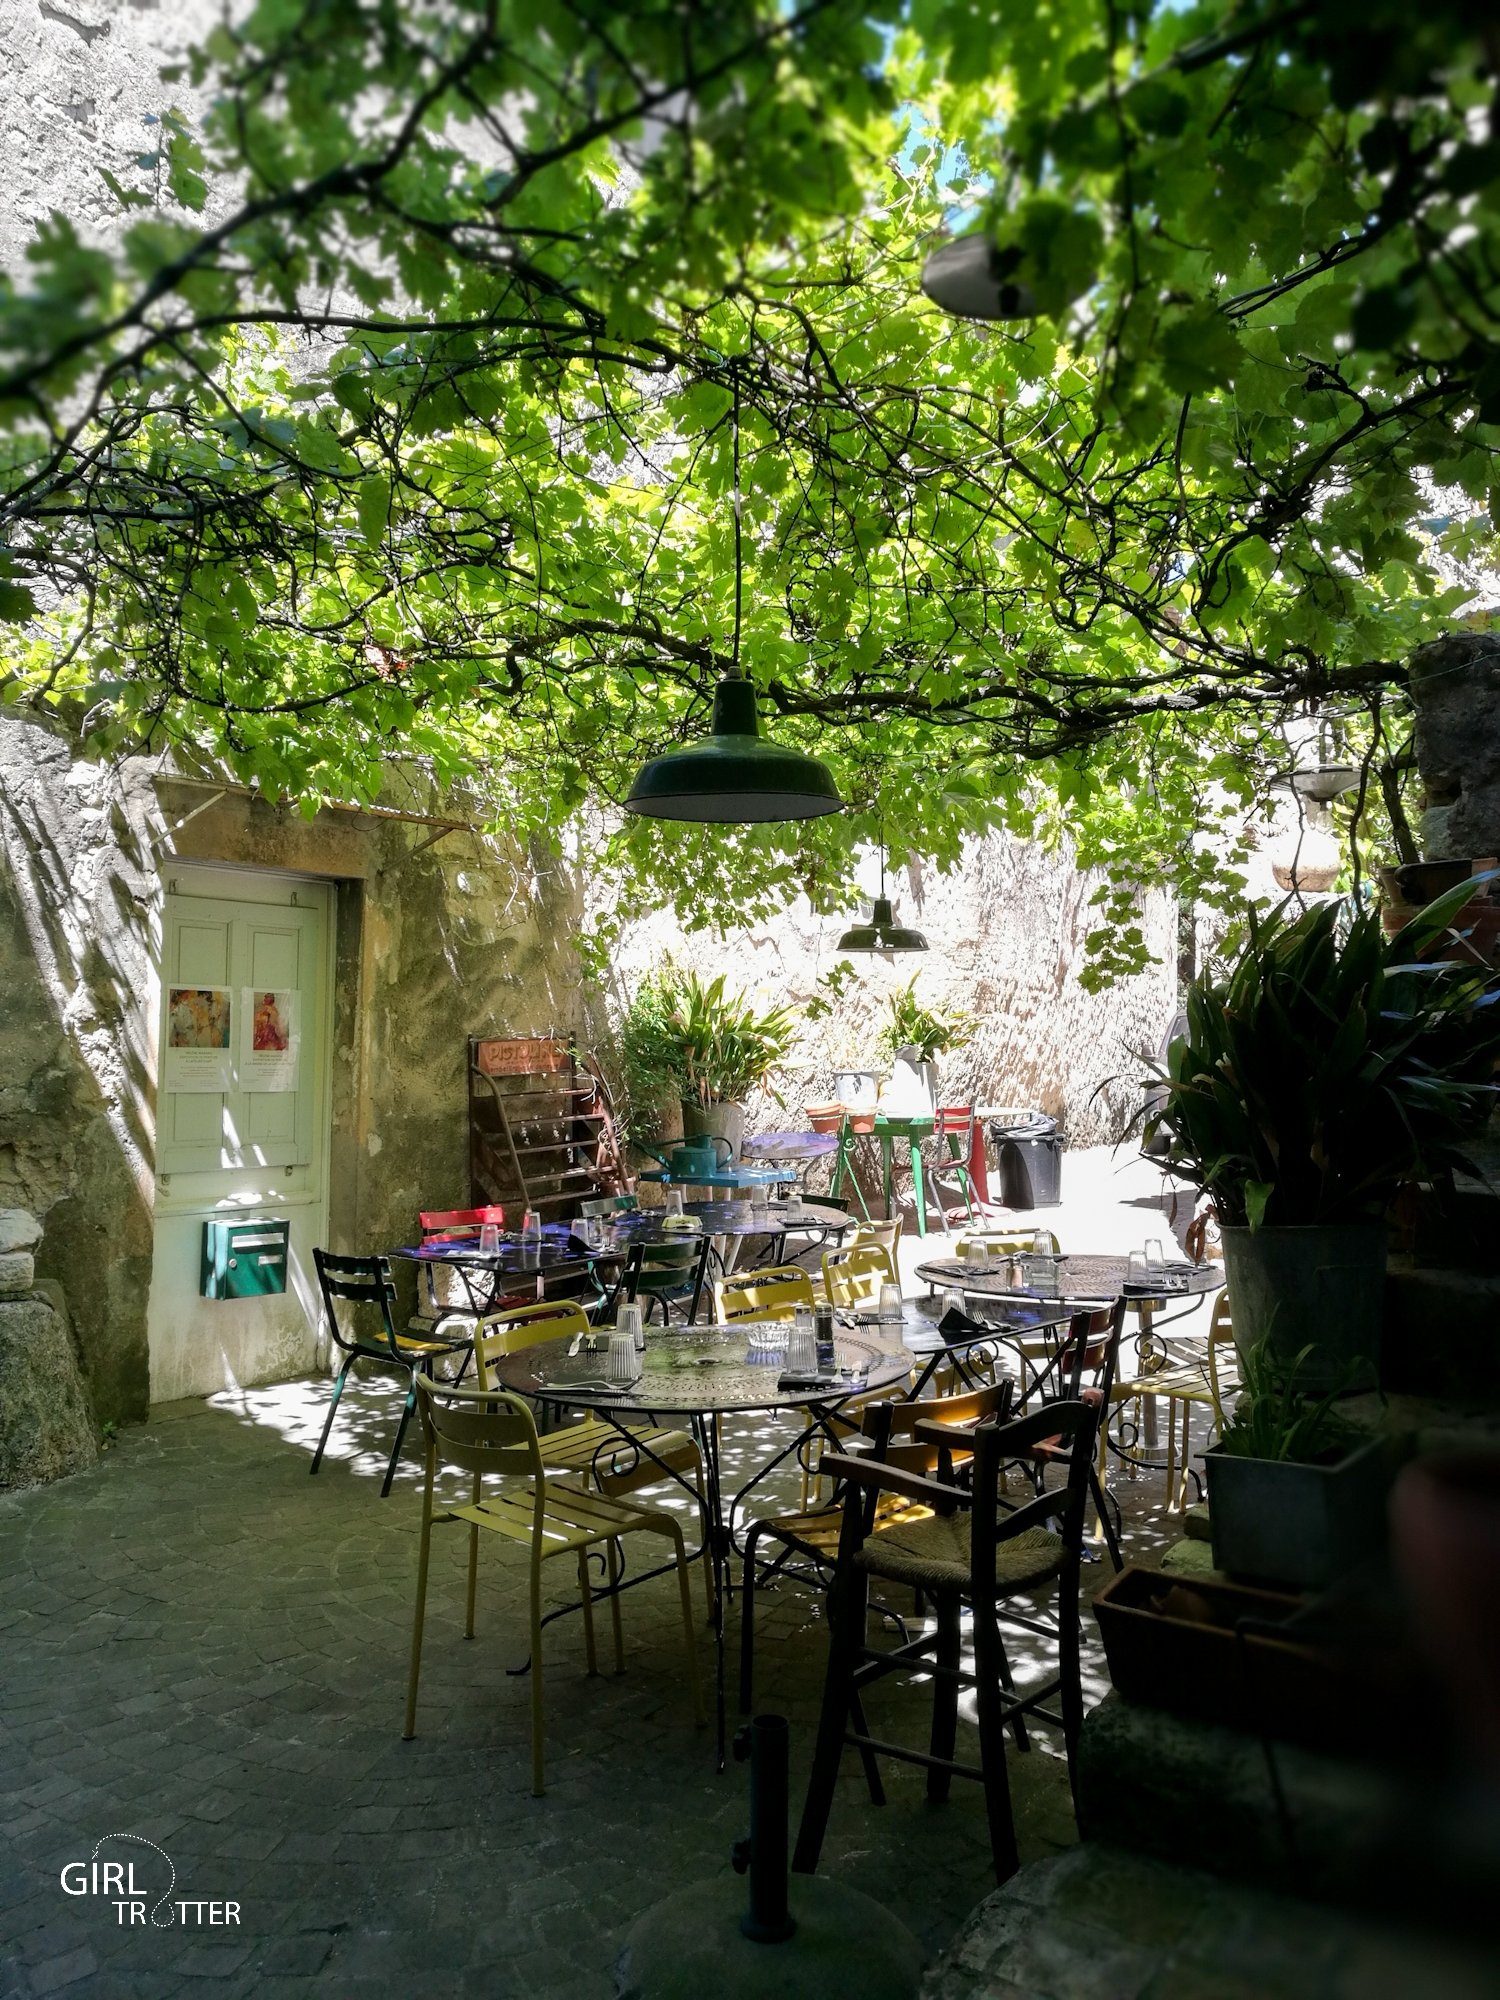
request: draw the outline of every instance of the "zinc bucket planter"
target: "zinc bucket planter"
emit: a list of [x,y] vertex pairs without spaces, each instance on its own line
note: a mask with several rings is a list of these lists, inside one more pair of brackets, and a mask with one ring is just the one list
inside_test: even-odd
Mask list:
[[1299,1378],[1310,1389],[1344,1382],[1357,1362],[1368,1363],[1372,1381],[1378,1368],[1385,1301],[1386,1231],[1382,1222],[1297,1227],[1221,1227],[1227,1286],[1232,1303],[1236,1346],[1242,1358],[1264,1339],[1276,1358],[1290,1365],[1305,1347],[1314,1349]]
[[1386,1537],[1386,1496],[1394,1468],[1389,1440],[1378,1436],[1332,1462],[1312,1464],[1234,1456],[1215,1444],[1205,1455],[1214,1567],[1234,1577],[1294,1590],[1321,1589],[1381,1547]]

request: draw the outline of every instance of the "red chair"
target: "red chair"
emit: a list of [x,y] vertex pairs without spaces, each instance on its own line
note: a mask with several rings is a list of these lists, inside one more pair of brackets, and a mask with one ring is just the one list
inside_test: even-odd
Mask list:
[[976,1130],[975,1111],[973,1105],[936,1107],[931,1138],[933,1154],[926,1167],[927,1180],[933,1202],[946,1232],[950,1227],[944,1195],[944,1189],[962,1194],[970,1223],[977,1219],[974,1185],[970,1169]]
[[498,1205],[474,1208],[418,1212],[423,1244],[438,1242],[459,1242],[475,1240],[485,1226],[504,1227],[504,1208]]
[[[419,1212],[422,1245],[475,1243],[486,1226],[504,1227],[504,1209],[499,1204],[481,1207]],[[418,1299],[412,1326],[424,1328],[448,1316],[476,1317],[471,1301],[440,1298],[438,1284],[440,1265],[418,1264]],[[534,1295],[529,1291],[517,1294],[515,1303],[528,1302]],[[444,1289],[451,1290],[453,1274],[448,1272]]]

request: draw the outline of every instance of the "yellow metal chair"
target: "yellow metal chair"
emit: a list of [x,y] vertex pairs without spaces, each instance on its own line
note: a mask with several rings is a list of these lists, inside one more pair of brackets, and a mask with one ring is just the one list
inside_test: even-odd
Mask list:
[[1213,1428],[1221,1433],[1225,1422],[1224,1398],[1237,1396],[1240,1386],[1237,1350],[1234,1341],[1231,1308],[1227,1290],[1220,1290],[1215,1300],[1202,1356],[1174,1357],[1163,1347],[1156,1347],[1142,1363],[1141,1371],[1133,1380],[1116,1383],[1111,1400],[1117,1405],[1133,1401],[1138,1412],[1145,1396],[1159,1396],[1166,1402],[1166,1482],[1168,1507],[1179,1512],[1185,1511],[1191,1461],[1190,1442],[1191,1417],[1194,1406],[1211,1408]]
[[[627,1439],[615,1426],[600,1418],[588,1417],[539,1434],[540,1451],[549,1475],[563,1473],[591,1481],[602,1492],[615,1499],[666,1478],[674,1471],[692,1479],[703,1525],[705,1590],[712,1611],[713,1571],[709,1552],[703,1463],[700,1448],[689,1432],[655,1426],[639,1428]],[[577,1306],[563,1301],[530,1305],[486,1316],[474,1331],[474,1357],[479,1385],[488,1388],[494,1383],[490,1364],[496,1356],[514,1353],[539,1342],[591,1333],[590,1322]]]
[[954,1244],[954,1255],[962,1260],[968,1245],[983,1242],[989,1255],[994,1258],[1024,1254],[1033,1249],[1038,1236],[1043,1237],[1045,1246],[1055,1255],[1060,1253],[1060,1243],[1055,1233],[1047,1230],[1010,1231],[982,1229],[969,1229]]
[[822,1260],[823,1287],[827,1299],[836,1307],[847,1310],[876,1301],[882,1284],[900,1284],[893,1254],[878,1242],[856,1242],[852,1245],[824,1253]]
[[730,1324],[741,1320],[790,1318],[800,1308],[811,1309],[816,1300],[809,1272],[796,1265],[765,1266],[747,1273],[714,1280],[715,1315],[719,1324]]
[[[414,1737],[432,1527],[450,1521],[467,1523],[470,1529],[465,1636],[474,1636],[479,1536],[483,1529],[528,1547],[530,1558],[530,1665],[533,1794],[544,1792],[540,1568],[549,1557],[573,1555],[581,1594],[588,1673],[597,1672],[588,1554],[601,1544],[606,1550],[611,1585],[619,1576],[621,1537],[638,1532],[663,1536],[673,1545],[681,1605],[686,1669],[697,1721],[705,1720],[698,1677],[686,1553],[680,1526],[673,1517],[547,1479],[534,1420],[525,1399],[497,1389],[449,1387],[418,1378],[418,1408],[427,1445],[414,1624],[403,1737]],[[439,1466],[472,1473],[472,1498],[466,1504],[440,1505],[434,1498]],[[521,1491],[484,1494],[485,1477],[509,1475],[531,1482]],[[616,1671],[624,1670],[619,1594],[610,1598]]]

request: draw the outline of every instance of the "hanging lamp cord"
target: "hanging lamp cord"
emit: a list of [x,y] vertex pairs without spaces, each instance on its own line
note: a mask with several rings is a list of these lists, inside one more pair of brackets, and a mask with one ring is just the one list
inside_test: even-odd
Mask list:
[[731,674],[737,678],[740,674],[743,579],[742,524],[742,499],[740,487],[740,385],[738,368],[733,370],[732,452],[732,503],[734,530],[734,615]]

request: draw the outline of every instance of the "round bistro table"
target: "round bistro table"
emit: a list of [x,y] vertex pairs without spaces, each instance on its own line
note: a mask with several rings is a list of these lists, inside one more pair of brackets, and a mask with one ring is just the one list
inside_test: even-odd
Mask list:
[[[1150,1287],[1128,1284],[1128,1258],[1120,1256],[1084,1254],[1057,1258],[1058,1286],[1056,1299],[1011,1281],[1005,1264],[997,1260],[994,1266],[973,1265],[957,1259],[936,1259],[916,1267],[916,1276],[933,1286],[942,1286],[1012,1303],[1084,1305],[1111,1304],[1122,1296],[1137,1318],[1136,1337],[1138,1366],[1145,1345],[1153,1338],[1157,1311],[1177,1300],[1192,1302],[1224,1284],[1223,1265],[1178,1263],[1166,1266],[1169,1282]],[[1145,1394],[1143,1400],[1145,1453],[1155,1454],[1158,1442],[1156,1397]],[[1109,1437],[1106,1418],[1106,1439],[1112,1452],[1129,1466],[1155,1468],[1157,1462]]]
[[838,1446],[829,1420],[845,1403],[903,1385],[912,1376],[913,1356],[892,1327],[835,1327],[836,1376],[820,1383],[782,1384],[789,1322],[745,1320],[726,1325],[691,1325],[649,1329],[636,1380],[622,1387],[606,1380],[607,1334],[538,1343],[490,1363],[497,1383],[554,1412],[583,1408],[611,1425],[642,1457],[651,1459],[697,1501],[698,1495],[690,1480],[661,1461],[640,1441],[639,1432],[674,1421],[689,1428],[702,1454],[704,1533],[712,1570],[718,1769],[724,1769],[726,1737],[724,1619],[730,1584],[734,1515],[747,1493],[801,1447],[803,1432],[775,1454],[724,1505],[719,1428],[724,1417],[796,1413]]

